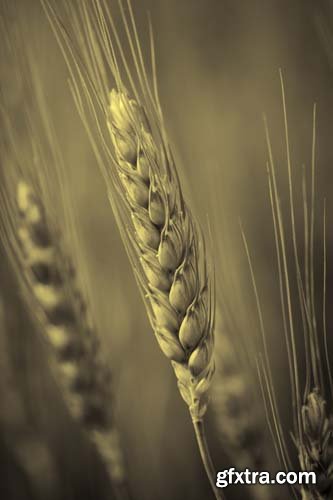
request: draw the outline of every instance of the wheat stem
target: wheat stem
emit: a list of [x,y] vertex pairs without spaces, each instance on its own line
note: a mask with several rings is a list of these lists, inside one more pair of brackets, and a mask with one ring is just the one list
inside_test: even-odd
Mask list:
[[222,500],[226,497],[217,489],[215,481],[216,474],[215,470],[209,450],[207,442],[206,437],[205,429],[203,420],[193,420],[193,425],[198,446],[200,453],[201,458],[210,484],[215,496],[216,500]]

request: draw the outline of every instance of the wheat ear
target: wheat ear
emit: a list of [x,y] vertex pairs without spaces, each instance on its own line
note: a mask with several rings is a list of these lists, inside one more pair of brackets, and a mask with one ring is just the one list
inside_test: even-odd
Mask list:
[[333,462],[332,419],[328,417],[326,406],[326,402],[318,388],[314,388],[308,395],[305,403],[302,407],[302,422],[303,432],[302,443],[298,444],[299,454],[299,461],[302,471],[315,472],[316,476],[316,484],[306,488],[302,487],[302,499],[306,500],[325,499],[331,498],[333,490]]
[[[105,466],[118,498],[128,498],[123,456],[119,436],[114,417],[110,370],[101,353],[97,332],[86,296],[84,268],[77,243],[72,204],[65,180],[65,167],[43,88],[35,58],[21,33],[25,33],[25,25],[18,21],[13,30],[6,26],[3,34],[10,50],[10,59],[13,65],[13,82],[19,84],[24,98],[19,114],[20,128],[16,126],[11,108],[7,109],[4,101],[1,112],[6,147],[2,150],[5,167],[4,182],[1,186],[1,237],[19,283],[27,310],[33,316],[36,326],[48,344],[48,351],[54,374],[69,410],[72,416],[93,443]],[[71,258],[67,252],[66,239],[70,242]],[[80,277],[75,271],[80,268]],[[62,232],[58,231],[61,223]]]
[[177,378],[180,392],[188,406],[193,420],[201,421],[207,409],[207,392],[214,370],[214,365],[212,357],[213,344],[211,291],[205,263],[205,250],[201,234],[183,200],[178,180],[174,178],[163,150],[157,146],[149,130],[143,109],[138,106],[137,102],[128,98],[126,94],[113,90],[110,95],[110,115],[109,128],[116,152],[118,172],[128,200],[134,227],[134,235],[140,253],[141,271],[140,277],[144,278],[144,290],[148,313],[158,342],[163,352],[171,361]]
[[[48,0],[41,1],[63,52],[71,73],[71,87],[79,113],[87,130],[109,191],[110,201],[141,292],[155,336],[164,354],[170,359],[177,378],[179,390],[189,408],[203,462],[215,496],[219,497],[215,484],[215,472],[208,451],[203,425],[203,418],[207,408],[208,398],[207,392],[214,372],[213,351],[213,334],[215,303],[215,289],[211,279],[203,235],[184,201],[172,154],[169,145],[158,95],[153,42],[150,30],[153,79],[149,81],[130,0],[126,3],[119,1],[120,13],[131,55],[128,60],[111,11],[105,3],[97,0],[92,7],[90,2],[75,3],[69,10],[71,30],[67,30],[64,23]],[[123,76],[127,78],[132,98],[126,93]],[[129,69],[132,61],[134,70]],[[116,89],[108,92],[113,85]]]
[[[214,295],[208,274],[203,236],[184,201],[172,159],[161,142],[154,138],[144,109],[124,92],[112,90],[110,95],[108,127],[113,142],[116,160],[116,166],[134,227],[128,230],[127,236],[134,239],[132,258],[139,285],[142,289],[149,318],[157,340],[162,351],[171,361],[175,373],[180,394],[188,406],[205,466],[213,488],[216,493],[211,464],[203,431],[203,419],[208,403],[208,390],[214,371],[213,351]],[[125,243],[129,244],[125,234]]]
[[[41,199],[25,181],[20,181],[17,190],[17,200],[18,216],[16,229],[19,247],[19,272],[23,273],[25,290],[24,296],[27,298],[29,307],[36,311],[40,327],[45,335],[54,355],[54,365],[56,377],[72,416],[81,426],[95,446],[106,466],[115,489],[123,493],[125,486],[125,473],[122,453],[119,442],[119,435],[114,423],[110,382],[110,372],[101,356],[97,337],[83,297],[76,284],[74,267],[63,251],[60,236],[54,232]],[[31,294],[33,302],[28,298]]]

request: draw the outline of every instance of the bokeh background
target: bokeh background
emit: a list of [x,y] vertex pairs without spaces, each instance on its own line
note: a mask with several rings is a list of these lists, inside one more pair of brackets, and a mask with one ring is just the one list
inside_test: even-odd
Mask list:
[[[266,171],[267,156],[262,115],[265,111],[270,129],[280,185],[281,203],[287,208],[288,199],[281,91],[278,68],[284,75],[295,183],[298,192],[301,171],[303,165],[309,170],[311,160],[312,110],[317,102],[316,267],[318,277],[318,300],[321,301],[323,199],[327,198],[328,227],[328,285],[332,283],[333,8],[329,0],[132,0],[144,50],[149,57],[147,11],[150,12],[155,36],[159,88],[169,134],[185,180],[186,191],[199,218],[206,224],[208,215],[214,237],[224,242],[226,256],[234,276],[238,299],[228,289],[224,291],[235,313],[248,317],[248,331],[242,332],[239,343],[246,337],[250,346],[256,346],[258,324],[248,269],[238,221],[241,219],[252,254],[267,327],[268,345],[272,354],[272,368],[284,425],[290,425],[290,396],[283,339]],[[77,222],[102,342],[113,370],[116,410],[126,452],[132,489],[139,500],[212,498],[198,454],[186,407],[177,392],[169,363],[158,350],[107,200],[104,184],[87,137],[76,111],[67,83],[67,68],[38,0],[11,0],[10,9],[0,0],[2,19],[10,28],[18,19],[25,21],[25,44],[33,54],[42,79],[43,88],[66,164],[67,180],[76,212]],[[5,255],[1,252],[1,292],[7,319],[1,333],[0,359],[0,487],[5,499],[62,498],[110,498],[104,468],[68,415],[58,391],[49,373],[46,349],[37,336],[21,301],[18,288]],[[1,47],[1,96],[20,127],[20,111],[29,97],[15,84],[13,60],[6,44]],[[231,464],[215,436],[214,422],[210,422],[208,435],[216,465],[221,470]],[[236,488],[228,490],[228,498],[246,498],[244,491]],[[333,294],[328,286],[328,326],[331,333],[329,304]],[[302,221],[299,219],[299,233],[302,234]]]

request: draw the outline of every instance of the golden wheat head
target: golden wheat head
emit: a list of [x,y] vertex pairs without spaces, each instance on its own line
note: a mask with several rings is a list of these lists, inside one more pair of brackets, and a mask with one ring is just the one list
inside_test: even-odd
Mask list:
[[298,456],[302,471],[315,472],[316,476],[316,484],[310,488],[302,488],[302,499],[330,498],[333,490],[333,461],[332,422],[328,416],[326,406],[327,404],[318,388],[314,388],[308,395],[305,403],[302,407],[302,420],[303,434],[302,443],[298,444],[299,455]]
[[207,390],[214,371],[213,354],[213,294],[206,263],[205,247],[201,232],[184,201],[171,157],[166,152],[163,142],[153,136],[145,111],[134,99],[130,99],[126,93],[111,90],[110,98],[108,125],[115,151],[118,173],[133,223],[133,229],[127,233],[127,238],[134,238],[138,257],[138,281],[143,290],[149,317],[161,350],[171,360],[178,382],[178,386],[183,398],[188,405],[193,419],[201,419],[206,410],[207,400]]
[[214,371],[213,361],[215,297],[214,275],[202,232],[184,200],[183,194],[167,135],[158,95],[154,56],[154,45],[151,39],[153,77],[150,81],[146,68],[131,3],[119,1],[120,14],[130,54],[128,58],[111,11],[105,3],[98,0],[92,5],[89,1],[75,2],[69,9],[69,29],[48,0],[41,0],[71,72],[71,87],[77,108],[86,128],[105,181],[111,205],[158,343],[165,356],[171,361],[181,395],[189,408],[204,465],[216,498],[221,497],[214,483],[214,471],[204,434],[203,418],[208,405],[208,391]]

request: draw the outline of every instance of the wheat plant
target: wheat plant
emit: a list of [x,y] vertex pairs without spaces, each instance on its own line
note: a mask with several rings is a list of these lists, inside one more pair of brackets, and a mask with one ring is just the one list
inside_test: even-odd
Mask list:
[[[302,171],[302,187],[301,191],[304,239],[302,246],[297,236],[295,199],[294,172],[290,149],[287,110],[283,77],[280,70],[287,165],[288,193],[288,212],[290,224],[290,234],[286,230],[287,225],[281,205],[277,174],[267,122],[264,118],[268,153],[267,171],[277,263],[282,323],[288,359],[293,421],[292,435],[298,458],[298,466],[303,472],[316,472],[316,483],[295,488],[294,493],[304,499],[311,500],[319,499],[326,500],[332,497],[333,444],[332,437],[332,410],[329,409],[328,402],[332,397],[332,378],[329,354],[327,344],[326,319],[326,212],[324,207],[323,242],[324,251],[322,284],[323,288],[321,311],[322,315],[321,328],[319,330],[318,309],[315,293],[315,215],[316,195],[315,191],[316,147],[316,105],[313,110],[313,126],[310,184],[310,192],[308,192],[306,170]],[[295,470],[291,457],[291,451],[282,425],[273,382],[268,351],[265,342],[265,326],[253,267],[247,242],[244,237],[257,304],[261,328],[265,346],[259,370],[268,412],[269,425],[275,440],[275,445],[281,466],[286,470]],[[302,381],[300,370],[301,353],[296,340],[298,330],[304,345],[305,361],[305,376]],[[287,242],[291,243],[292,253],[288,256]],[[330,384],[327,392],[325,381],[326,377]],[[292,290],[296,290],[296,296],[292,297]],[[300,258],[303,251],[304,263]]]
[[[73,211],[63,178],[64,168],[59,147],[47,109],[33,58],[27,52],[27,57],[18,71],[18,77],[30,92],[31,99],[21,111],[22,121],[25,125],[25,139],[19,141],[12,116],[4,108],[2,115],[8,139],[6,158],[6,168],[1,196],[1,236],[21,290],[24,303],[42,337],[46,341],[51,367],[58,386],[71,415],[93,444],[107,469],[111,482],[119,499],[129,498],[123,453],[114,415],[114,400],[111,383],[111,373],[108,361],[103,355],[93,314],[88,302],[84,273],[80,278],[76,269],[82,267],[82,261],[77,252],[77,237],[73,220]],[[17,47],[14,43],[14,54]]]
[[[72,77],[72,88],[78,109],[90,136],[105,179],[111,204],[144,301],[150,322],[161,350],[171,361],[181,395],[188,406],[205,468],[215,495],[219,497],[215,482],[215,473],[206,442],[203,423],[208,401],[208,390],[214,371],[213,362],[215,294],[212,268],[201,229],[185,202],[174,160],[168,140],[158,96],[155,73],[152,84],[149,83],[130,2],[127,3],[128,13],[124,11],[124,4],[119,2],[121,15],[131,53],[134,72],[129,67],[129,61],[125,56],[111,12],[102,2],[73,4],[70,8],[70,31],[69,35],[49,2],[42,2],[70,67]],[[130,92],[124,83],[127,78]],[[92,112],[89,117],[85,105]],[[121,72],[120,63],[125,68]]]
[[308,471],[315,472],[317,480],[317,487],[308,489],[302,487],[302,499],[311,500],[317,498],[330,498],[332,490],[333,468],[332,422],[331,416],[329,417],[326,408],[327,404],[320,392],[319,388],[314,388],[308,395],[302,409],[303,442],[299,444],[299,461],[302,471]]

